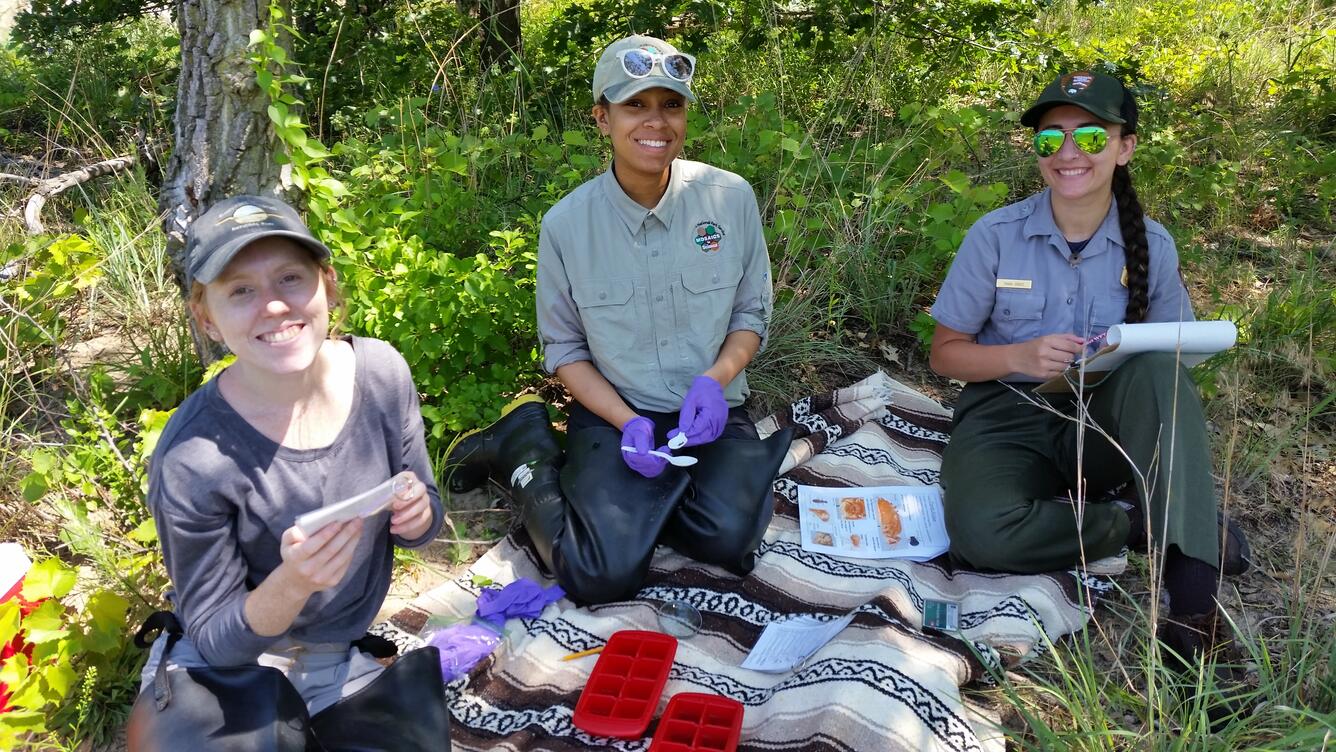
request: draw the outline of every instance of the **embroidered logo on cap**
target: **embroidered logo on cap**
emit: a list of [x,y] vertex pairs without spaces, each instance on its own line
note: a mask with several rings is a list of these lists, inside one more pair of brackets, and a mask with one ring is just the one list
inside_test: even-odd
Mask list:
[[216,224],[221,225],[231,222],[241,225],[251,224],[263,221],[270,217],[267,211],[260,207],[250,204],[243,204],[235,209],[229,216],[225,216],[219,219]]
[[714,253],[719,250],[722,239],[725,235],[724,229],[717,222],[707,221],[696,224],[694,242],[705,253]]
[[1081,71],[1065,75],[1062,80],[1061,85],[1067,95],[1076,95],[1088,88],[1094,81],[1093,75],[1089,72],[1085,71]]

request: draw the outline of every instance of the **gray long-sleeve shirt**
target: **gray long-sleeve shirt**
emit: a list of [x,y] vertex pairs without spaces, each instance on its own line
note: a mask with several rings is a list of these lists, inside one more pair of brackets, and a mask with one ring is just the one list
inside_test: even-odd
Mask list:
[[[175,607],[188,636],[211,666],[250,664],[273,643],[284,637],[306,642],[347,642],[361,637],[379,610],[390,584],[394,545],[418,547],[434,539],[443,522],[442,506],[426,450],[418,399],[407,363],[393,347],[379,340],[354,337],[355,372],[353,405],[343,429],[328,447],[300,450],[282,446],[258,432],[223,399],[216,378],[189,395],[169,421],[151,460],[148,498],[173,586]],[[297,516],[370,489],[404,469],[411,469],[426,484],[433,509],[433,523],[423,537],[409,542],[389,533],[388,510],[366,519],[352,564],[338,586],[313,594],[284,636],[257,636],[244,617],[244,599],[281,563],[280,538]]]

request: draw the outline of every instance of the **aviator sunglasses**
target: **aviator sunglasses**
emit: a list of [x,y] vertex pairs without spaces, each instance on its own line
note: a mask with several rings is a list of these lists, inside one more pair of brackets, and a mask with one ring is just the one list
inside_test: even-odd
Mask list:
[[1068,129],[1048,128],[1035,133],[1033,139],[1034,150],[1041,157],[1048,157],[1057,153],[1062,147],[1066,134],[1070,133],[1073,141],[1079,149],[1088,154],[1098,154],[1106,147],[1108,140],[1108,131],[1105,127],[1092,125]]
[[655,62],[659,63],[665,75],[678,81],[686,83],[690,81],[693,75],[696,62],[694,56],[684,53],[663,54],[642,49],[628,49],[620,52],[618,57],[626,74],[632,78],[639,79],[649,76],[653,69]]

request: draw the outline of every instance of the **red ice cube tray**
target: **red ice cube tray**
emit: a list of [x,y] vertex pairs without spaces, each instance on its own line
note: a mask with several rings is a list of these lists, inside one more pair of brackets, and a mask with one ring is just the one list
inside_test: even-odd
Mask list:
[[677,639],[669,635],[648,631],[624,630],[613,633],[604,647],[577,703],[573,718],[574,726],[594,735],[619,738],[637,738],[643,735],[656,709],[677,649]]
[[739,741],[744,709],[742,704],[734,700],[714,695],[697,693],[680,693],[671,697],[648,752],[733,752]]

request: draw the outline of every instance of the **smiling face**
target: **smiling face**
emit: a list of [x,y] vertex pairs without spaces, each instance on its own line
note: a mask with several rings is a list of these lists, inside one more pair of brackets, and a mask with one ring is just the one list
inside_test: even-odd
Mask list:
[[687,100],[683,95],[666,88],[655,87],[638,93],[621,102],[594,106],[593,115],[601,132],[611,138],[617,175],[620,181],[637,183],[666,180],[672,162],[682,151],[686,130]]
[[235,256],[214,281],[204,286],[203,296],[191,303],[192,312],[208,336],[225,344],[236,356],[238,365],[276,375],[286,375],[303,371],[311,366],[329,334],[331,305],[326,279],[333,271],[322,268],[305,248],[285,238],[269,237],[255,241]]
[[1077,147],[1069,134],[1066,138],[1060,150],[1051,156],[1038,158],[1039,170],[1045,182],[1051,189],[1055,200],[1074,203],[1078,202],[1106,200],[1111,193],[1113,171],[1117,165],[1125,165],[1130,161],[1136,144],[1136,134],[1122,135],[1121,126],[1099,120],[1084,109],[1071,105],[1059,105],[1045,112],[1040,118],[1038,130],[1051,129],[1069,130],[1088,125],[1101,125],[1108,130],[1108,143],[1102,151],[1096,154],[1088,154]]

